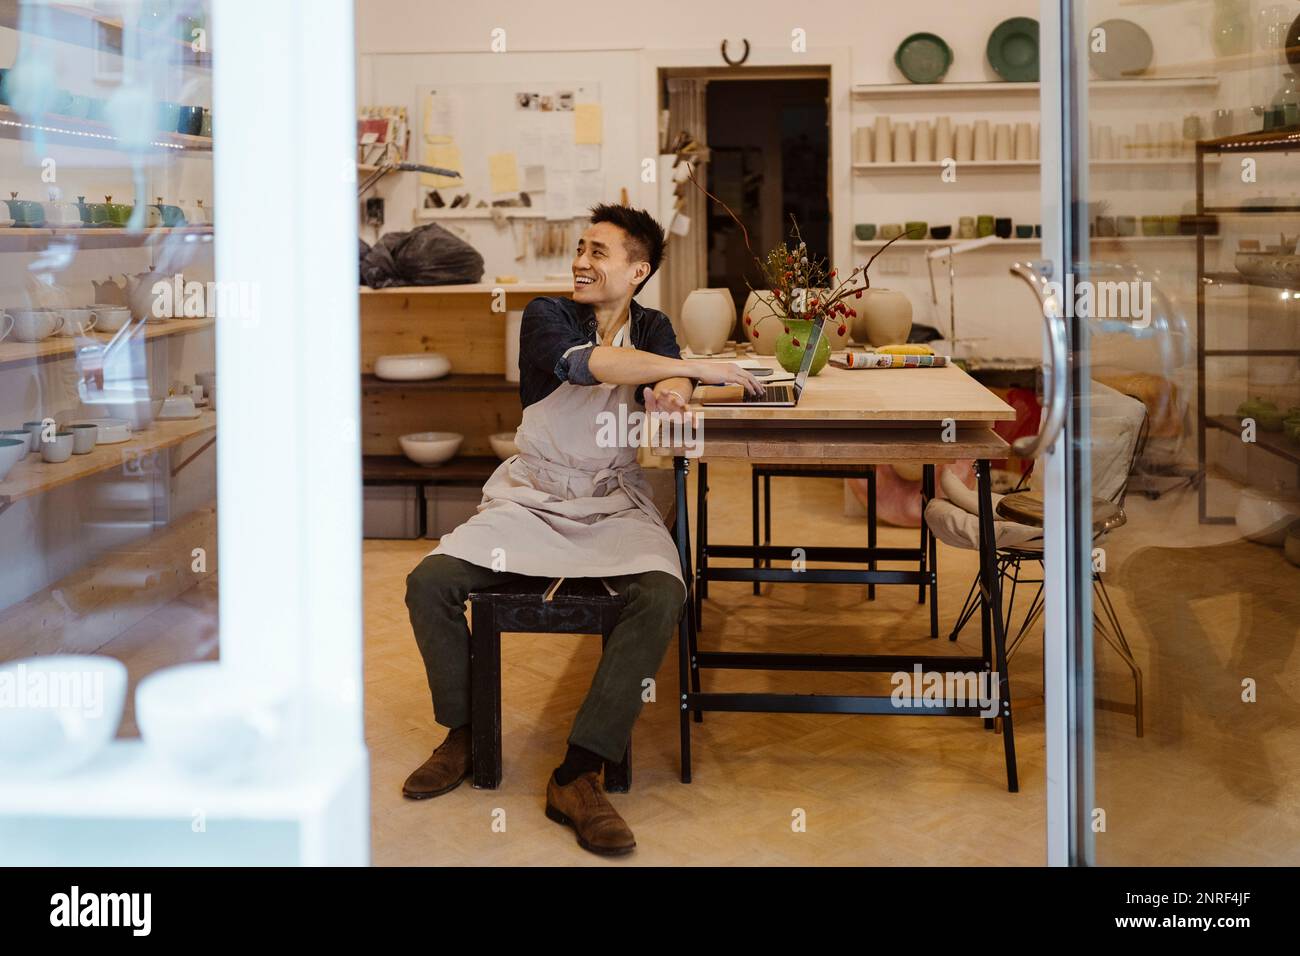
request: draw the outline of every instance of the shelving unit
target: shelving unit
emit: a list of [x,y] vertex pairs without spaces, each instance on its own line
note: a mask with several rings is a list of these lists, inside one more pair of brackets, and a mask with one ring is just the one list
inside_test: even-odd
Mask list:
[[147,142],[139,144],[126,142],[114,135],[109,124],[88,119],[57,114],[46,114],[38,118],[25,117],[11,107],[0,105],[0,137],[10,139],[30,139],[32,133],[39,133],[61,144],[89,147],[103,147],[135,151],[141,150],[158,152],[171,151],[191,153],[196,156],[211,155],[212,141],[210,137],[194,136],[172,132],[152,132]]
[[4,481],[0,483],[0,512],[18,500],[45,492],[95,474],[115,468],[130,468],[130,463],[155,451],[173,447],[187,440],[216,433],[216,413],[204,410],[196,419],[156,421],[148,428],[135,432],[129,442],[97,446],[87,454],[72,456],[68,461],[60,463],[46,463],[36,454],[31,454],[15,464]]
[[[127,55],[128,47],[123,38],[126,27],[120,18],[110,17],[85,7],[45,2],[36,7],[21,0],[0,0],[0,26],[118,55]],[[192,49],[192,44],[179,37],[174,37],[179,65],[206,68],[211,68],[211,52],[197,52]]]
[[[1300,349],[1255,349],[1211,350],[1206,347],[1207,310],[1206,289],[1215,285],[1240,285],[1278,290],[1300,296],[1300,281],[1295,281],[1208,270],[1206,264],[1205,234],[1197,233],[1197,434],[1198,466],[1198,518],[1205,524],[1225,524],[1234,522],[1234,517],[1209,515],[1208,511],[1206,474],[1208,465],[1207,432],[1212,429],[1240,435],[1243,423],[1232,416],[1208,415],[1206,407],[1207,385],[1207,357],[1300,357]],[[1300,211],[1287,208],[1254,209],[1244,206],[1207,206],[1205,200],[1205,167],[1210,157],[1261,152],[1300,152],[1300,130],[1281,130],[1268,132],[1254,132],[1197,142],[1196,193],[1198,223],[1207,213],[1245,216]],[[1300,465],[1300,445],[1293,444],[1281,433],[1267,432],[1261,429],[1256,432],[1255,447],[1292,464]]]
[[212,242],[213,228],[210,224],[179,227],[150,227],[138,230],[123,228],[75,227],[16,227],[0,228],[0,252],[26,252],[41,251],[56,242],[70,241],[80,249],[100,249],[136,247],[156,244],[169,240]]
[[438,379],[429,380],[399,381],[382,379],[372,374],[362,374],[362,391],[394,391],[398,392],[413,391],[480,392],[518,392],[519,386],[518,382],[510,382],[502,375],[476,374],[451,374]]
[[[918,96],[980,96],[1009,94],[1038,95],[1040,91],[1040,82],[945,82],[929,84],[859,84],[852,87],[853,97],[886,98],[904,98]],[[1125,80],[1095,80],[1090,83],[1090,92],[1117,92],[1137,90],[1159,90],[1182,91],[1195,89],[1208,90],[1218,89],[1219,81],[1217,76],[1185,75],[1186,71],[1181,71],[1181,75]]]
[[[88,335],[50,338],[38,343],[23,343],[6,340],[0,343],[0,367],[52,360],[70,356],[91,342],[106,346],[117,333],[98,333],[93,331]],[[162,337],[192,333],[211,328],[216,320],[201,318],[197,319],[176,319],[157,322],[135,323],[133,334],[143,334],[145,341]]]

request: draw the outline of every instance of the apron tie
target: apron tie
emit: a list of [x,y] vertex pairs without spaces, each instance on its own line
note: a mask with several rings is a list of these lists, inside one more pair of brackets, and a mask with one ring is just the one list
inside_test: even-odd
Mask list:
[[544,460],[533,455],[520,452],[518,456],[533,471],[549,471],[561,473],[571,477],[584,478],[590,480],[598,486],[612,479],[637,508],[661,524],[663,519],[652,499],[646,495],[633,483],[628,483],[627,478],[634,470],[641,468],[635,459],[627,464],[618,466],[606,466],[594,471],[560,464],[550,460]]

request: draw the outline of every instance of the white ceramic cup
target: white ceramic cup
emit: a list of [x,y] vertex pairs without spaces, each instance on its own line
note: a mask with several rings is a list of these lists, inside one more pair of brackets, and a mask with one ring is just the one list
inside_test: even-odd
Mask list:
[[95,329],[101,332],[117,332],[131,321],[131,314],[129,308],[124,306],[113,306],[97,305],[94,310],[97,317]]
[[1031,161],[1033,157],[1032,128],[1030,122],[1022,122],[1015,125],[1014,144],[1014,158],[1018,161]]
[[83,423],[65,426],[66,430],[73,434],[72,454],[86,454],[93,450],[97,444],[98,430],[96,425]]
[[1133,158],[1145,159],[1157,155],[1155,142],[1152,136],[1150,125],[1146,123],[1140,123],[1135,126]]
[[96,309],[85,307],[59,309],[59,312],[65,320],[62,328],[55,334],[71,337],[75,335],[86,335],[97,327],[98,313]]
[[974,159],[972,128],[970,124],[957,124],[955,131],[954,158],[959,162],[968,162]]
[[893,156],[893,162],[898,163],[913,162],[912,144],[912,128],[910,123],[903,122],[894,125]]
[[189,395],[196,403],[202,401],[204,393],[203,385],[198,384],[193,384],[183,386],[184,394]]
[[933,154],[935,159],[941,161],[947,158],[955,158],[953,125],[949,116],[940,116],[935,120],[934,129]]
[[4,310],[0,310],[0,341],[3,341],[13,330],[15,323],[14,317]]
[[993,157],[993,152],[991,130],[989,120],[977,120],[974,125],[973,134],[973,161],[980,162],[989,162]]
[[932,130],[929,122],[922,120],[915,123],[914,136],[914,161],[928,163],[934,161]]
[[1012,133],[1010,124],[1000,123],[994,127],[994,160],[1001,162],[1011,161],[1013,157]]
[[881,115],[876,118],[874,126],[874,163],[888,163],[893,161],[891,121],[888,116]]
[[16,340],[29,343],[39,342],[61,331],[65,324],[63,316],[52,310],[31,309],[27,310],[16,310],[10,314],[13,318],[12,334]]
[[74,442],[74,436],[73,432],[59,430],[51,441],[42,441],[40,447],[42,458],[46,463],[60,463],[68,461],[73,452]]

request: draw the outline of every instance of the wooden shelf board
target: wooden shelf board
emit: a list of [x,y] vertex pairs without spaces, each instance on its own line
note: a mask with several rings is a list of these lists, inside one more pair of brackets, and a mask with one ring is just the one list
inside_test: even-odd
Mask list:
[[[897,83],[893,84],[857,84],[852,89],[853,97],[896,97],[934,95],[946,97],[952,95],[979,95],[1009,93],[1022,94],[1037,94],[1040,90],[1040,82],[1019,82],[995,81],[991,82],[944,82],[928,84]],[[1216,76],[1186,75],[1187,71],[1183,70],[1172,76],[1153,76],[1147,79],[1137,78],[1121,80],[1092,80],[1089,85],[1091,91],[1217,89],[1219,81]]]
[[[421,208],[416,211],[415,218],[421,221],[459,220],[486,220],[492,218],[492,209],[473,207],[466,209],[433,209]],[[589,213],[577,212],[562,216],[553,216],[546,211],[532,207],[498,207],[507,219],[553,219],[557,222],[589,217]]]
[[[1090,237],[1090,245],[1108,245],[1122,243],[1174,243],[1183,242],[1194,243],[1197,237],[1193,235],[1161,236],[1102,237]],[[919,240],[901,240],[890,247],[891,251],[908,248],[925,249],[948,246],[968,240],[953,239],[942,240],[929,239]],[[1038,246],[1044,240],[1040,237],[1024,238],[1013,237],[981,247],[971,251],[995,251],[1004,246]],[[883,245],[886,240],[874,240],[864,241],[855,239],[852,245],[865,248],[877,248]],[[1220,240],[1221,236],[1205,236],[1207,242]]]
[[573,291],[572,280],[551,282],[541,281],[526,281],[514,283],[494,283],[484,282],[473,284],[434,286],[404,286],[375,289],[360,287],[361,295],[491,295],[499,288],[507,294],[556,294],[571,295]]
[[416,483],[485,482],[501,463],[498,458],[481,456],[458,456],[442,465],[428,468],[415,464],[403,456],[366,455],[362,458],[364,483]]
[[[123,54],[123,21],[83,7],[54,3],[42,3],[40,14],[29,9],[34,5],[20,0],[0,0],[0,26],[94,49],[98,48],[119,55]],[[211,52],[196,53],[192,48],[191,43],[178,36],[161,38],[175,44],[181,62],[186,65],[211,68]],[[155,51],[148,45],[145,53],[151,58]],[[28,7],[29,11],[24,14],[23,7]]]
[[[105,346],[117,333],[101,333],[91,332],[88,336],[66,337],[53,337],[38,343],[19,343],[10,339],[0,343],[0,367],[24,363],[50,360],[72,355],[90,340]],[[215,323],[215,319],[202,318],[198,319],[178,319],[143,323],[144,339],[149,340],[161,337],[196,332],[211,328]],[[140,322],[132,322],[138,332],[140,326]]]
[[[1163,169],[1178,166],[1194,167],[1196,159],[1193,155],[1166,158],[1140,158],[1105,160],[1090,160],[1090,166],[1097,168],[1140,168]],[[942,162],[853,163],[854,172],[898,172],[919,171],[940,172],[945,168]],[[1041,160],[1015,160],[1003,161],[994,160],[990,161],[956,161],[957,171],[978,170],[1038,170],[1041,166]],[[1206,159],[1207,165],[1217,163],[1217,159]]]
[[55,241],[68,240],[74,241],[79,249],[98,249],[136,247],[156,244],[174,237],[200,236],[203,241],[211,241],[213,225],[196,225],[181,227],[152,227],[137,230],[117,227],[42,227],[36,228],[18,227],[0,228],[0,251],[10,252],[23,251],[41,251]]
[[202,411],[197,419],[178,421],[156,421],[148,428],[134,433],[128,442],[98,446],[86,455],[73,455],[66,463],[45,463],[38,454],[31,454],[13,466],[6,479],[0,483],[0,505],[45,492],[95,474],[123,466],[124,462],[149,452],[175,446],[188,439],[215,433],[217,423],[215,411]]
[[1253,277],[1234,272],[1215,272],[1206,274],[1205,278],[1215,283],[1230,285],[1243,285],[1284,290],[1300,290],[1300,281],[1293,281],[1262,277]]
[[439,391],[462,392],[518,392],[520,383],[507,381],[502,375],[480,374],[452,374],[433,380],[399,381],[381,379],[372,374],[363,374],[361,378],[363,391]]
[[[0,105],[0,137],[12,139],[31,139],[34,133],[39,132],[61,143],[92,148],[127,149],[126,145],[114,135],[109,124],[82,118],[48,114],[36,119],[25,117],[8,106]],[[211,157],[213,138],[155,131],[145,151],[152,153],[171,153]],[[140,150],[130,147],[134,153]]]
[[[1257,428],[1255,446],[1294,464],[1300,465],[1300,445],[1288,439],[1284,432],[1272,432]],[[1237,436],[1241,435],[1242,429],[1241,420],[1233,416],[1207,416],[1206,421],[1207,426],[1219,429]]]

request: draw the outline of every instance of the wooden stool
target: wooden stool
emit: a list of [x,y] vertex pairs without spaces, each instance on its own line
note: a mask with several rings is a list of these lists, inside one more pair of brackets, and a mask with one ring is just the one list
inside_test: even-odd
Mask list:
[[[497,789],[502,777],[501,724],[500,636],[502,632],[600,634],[604,648],[625,604],[625,599],[599,578],[554,579],[527,577],[470,593],[469,598],[472,607],[470,653],[473,784],[476,789]],[[627,792],[631,783],[631,740],[620,763],[606,761],[604,769],[605,789],[610,792]]]

